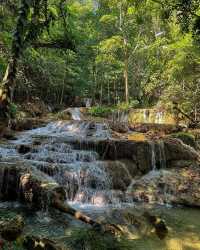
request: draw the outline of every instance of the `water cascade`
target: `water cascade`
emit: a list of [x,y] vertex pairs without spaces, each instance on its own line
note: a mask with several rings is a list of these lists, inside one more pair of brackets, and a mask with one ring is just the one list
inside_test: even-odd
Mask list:
[[169,124],[174,125],[175,123],[174,116],[166,111],[167,110],[154,109],[148,108],[150,109],[131,109],[128,116],[129,123],[134,124],[140,123],[153,124]]
[[[88,138],[97,140],[100,139],[108,139],[110,135],[109,127],[103,123],[86,122],[82,121],[71,121],[67,122],[59,121],[50,123],[45,127],[39,128],[25,132],[19,134],[19,138],[15,140],[11,141],[9,145],[0,147],[0,162],[8,162],[14,159],[33,167],[51,177],[60,185],[64,186],[67,194],[67,201],[72,203],[75,207],[78,204],[93,204],[100,206],[111,204],[120,204],[123,199],[124,202],[126,194],[121,191],[111,189],[113,188],[112,179],[106,168],[108,164],[106,161],[101,161],[97,152],[92,150],[88,150],[74,149],[72,141],[78,140],[81,146],[81,140]],[[22,143],[30,148],[29,152],[25,152],[24,154],[20,154],[18,149]],[[60,138],[65,139],[66,142],[59,142]]]
[[154,171],[160,169],[165,169],[166,167],[166,158],[165,153],[164,142],[161,140],[157,140],[159,141],[151,141],[147,142],[149,143],[151,159],[151,167],[152,171]]

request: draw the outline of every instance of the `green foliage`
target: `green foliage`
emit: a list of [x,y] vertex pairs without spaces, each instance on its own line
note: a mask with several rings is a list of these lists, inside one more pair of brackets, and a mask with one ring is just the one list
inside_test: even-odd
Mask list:
[[[43,0],[38,0],[40,3],[36,9],[32,6],[28,15],[28,19],[23,31],[23,39],[19,42],[27,48],[19,64],[14,98],[18,101],[30,100],[35,97],[39,97],[46,102],[54,104],[72,104],[76,96],[92,98],[96,106],[107,106],[115,107],[119,103],[118,108],[126,110],[132,107],[151,107],[159,103],[169,107],[175,99],[183,110],[190,115],[200,113],[200,74],[199,69],[200,59],[200,49],[198,41],[200,8],[197,1],[170,0],[150,1],[145,0],[141,1],[115,0],[109,1],[99,0],[95,1],[89,0],[83,1],[77,0],[63,1],[61,5],[55,0],[48,1],[47,9]],[[10,53],[12,30],[16,23],[16,13],[6,2],[0,4],[0,76],[3,77]],[[27,47],[26,43],[30,45],[35,43],[57,45],[53,48]],[[125,72],[128,79],[129,103],[125,105]],[[74,40],[76,45],[76,52],[68,51],[65,47],[73,48]],[[92,113],[106,113],[101,107]],[[14,0],[15,9],[18,5],[19,1]],[[67,44],[69,40],[73,40],[71,44]],[[196,114],[195,119],[200,119]]]
[[139,104],[137,100],[133,100],[128,103],[124,102],[118,104],[117,103],[116,110],[127,111],[132,108],[137,108],[138,104]]
[[86,229],[82,229],[76,230],[72,232],[68,241],[70,246],[74,250],[84,249],[93,250],[133,250],[132,246],[131,241],[128,240],[123,238],[117,237],[115,237],[110,234],[103,234],[99,232],[97,232],[92,229]]
[[113,108],[105,106],[94,106],[96,107],[91,107],[88,112],[90,115],[98,117],[107,117],[112,114],[112,113],[114,110]]
[[10,114],[11,118],[15,118],[17,115],[18,110],[17,105],[16,105],[13,103],[11,103],[10,106]]

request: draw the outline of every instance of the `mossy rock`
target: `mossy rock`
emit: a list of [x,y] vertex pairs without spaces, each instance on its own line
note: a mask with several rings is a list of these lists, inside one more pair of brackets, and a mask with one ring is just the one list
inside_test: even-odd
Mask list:
[[199,148],[198,147],[198,145],[195,139],[195,136],[189,133],[183,132],[178,132],[180,133],[175,133],[170,135],[170,137],[176,138],[181,140],[183,143],[192,147],[195,149]]

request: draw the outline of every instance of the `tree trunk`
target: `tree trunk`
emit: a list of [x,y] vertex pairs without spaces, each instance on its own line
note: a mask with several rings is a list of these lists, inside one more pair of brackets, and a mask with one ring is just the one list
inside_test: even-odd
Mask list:
[[89,217],[80,212],[65,204],[59,199],[54,199],[53,203],[52,204],[53,207],[57,209],[61,212],[63,212],[69,214],[74,217],[74,218],[83,222],[89,224],[94,227],[98,227],[99,229],[103,226],[101,224],[93,220]]
[[18,58],[16,57],[11,59],[7,67],[6,72],[3,79],[2,85],[0,88],[0,117],[5,118],[9,118],[9,107],[12,100],[12,90],[15,83],[16,74],[17,70],[17,64]]
[[127,43],[126,39],[124,39],[125,51],[125,56],[124,61],[125,59],[124,64],[125,62],[124,71],[124,75],[125,91],[125,100],[127,104],[129,101],[129,93],[128,78],[128,54],[127,47]]

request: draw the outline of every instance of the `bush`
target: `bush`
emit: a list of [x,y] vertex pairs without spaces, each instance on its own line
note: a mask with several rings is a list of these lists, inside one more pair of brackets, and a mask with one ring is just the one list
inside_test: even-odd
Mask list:
[[93,116],[100,117],[108,117],[114,110],[114,109],[110,107],[100,106],[94,106],[96,107],[91,107],[89,110],[89,114]]
[[17,114],[18,108],[14,103],[11,103],[10,106],[10,114],[11,118],[16,118]]
[[132,108],[136,108],[138,105],[138,101],[137,100],[133,100],[128,103],[124,102],[118,104],[117,106],[117,110],[127,111]]

